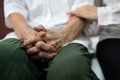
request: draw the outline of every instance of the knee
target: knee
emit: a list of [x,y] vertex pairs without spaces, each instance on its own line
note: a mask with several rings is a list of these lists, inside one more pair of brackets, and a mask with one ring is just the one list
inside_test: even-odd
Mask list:
[[5,60],[5,59],[14,61],[22,59],[24,59],[22,58],[26,55],[25,52],[24,48],[22,48],[20,43],[15,41],[18,41],[16,40],[11,41],[13,40],[7,40],[5,41],[0,42],[0,59],[3,60],[1,59]]
[[55,70],[56,74],[57,72],[61,72],[63,75],[65,70],[67,72],[69,73],[66,73],[71,75],[74,74],[72,75],[79,73],[79,74],[82,73],[80,74],[84,73],[85,70],[86,72],[89,67],[90,69],[90,63],[89,65],[90,61],[89,60],[84,57],[86,56],[78,55],[80,56],[76,55],[74,56],[69,56],[59,57],[55,57],[55,58],[50,64],[49,69],[53,71]]
[[[84,79],[87,77],[88,78],[89,77],[88,74],[90,70],[90,65],[88,64],[86,58],[85,60],[83,56],[70,56],[72,57],[68,57],[64,59],[61,58],[60,60],[56,60],[52,63],[51,64],[49,67],[48,71],[48,75],[47,76],[48,80],[55,80],[53,79],[58,80],[91,80],[89,79]],[[55,76],[57,77],[54,77]]]

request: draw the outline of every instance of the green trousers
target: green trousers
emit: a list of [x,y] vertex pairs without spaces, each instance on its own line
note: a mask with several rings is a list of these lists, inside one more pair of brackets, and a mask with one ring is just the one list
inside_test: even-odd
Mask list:
[[39,61],[33,60],[28,56],[23,45],[21,41],[11,38],[13,39],[7,39],[0,42],[0,80],[99,80],[92,70],[91,69],[91,61],[92,57],[88,52],[86,48],[82,45],[76,43],[72,43],[64,47],[58,51],[58,55],[52,60],[48,63],[43,63]]

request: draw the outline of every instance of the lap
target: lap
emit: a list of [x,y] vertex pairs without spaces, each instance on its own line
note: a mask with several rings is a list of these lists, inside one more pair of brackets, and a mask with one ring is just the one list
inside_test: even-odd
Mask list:
[[[0,69],[0,74],[1,80],[8,80],[9,77],[9,80],[40,80],[37,78],[39,78],[41,74],[40,73],[40,69],[38,69],[39,64],[37,67],[38,62],[37,65],[33,60],[29,58],[26,52],[23,44],[20,40],[12,38],[10,39],[6,39],[0,42],[0,66],[1,64]],[[16,77],[11,77],[14,75]]]
[[[89,54],[88,50],[83,45],[75,43],[72,43],[64,47],[60,50],[59,49],[58,54],[49,64],[48,72],[47,76],[47,80],[55,80],[53,79],[58,80],[98,80],[96,76],[91,69],[91,61],[92,57],[91,54]],[[54,74],[54,78],[53,76]]]
[[[47,80],[80,80],[78,79],[85,80],[98,80],[95,74],[92,72],[91,67],[91,61],[92,57],[89,53],[88,51],[83,45],[79,44],[72,43],[64,47],[58,51],[58,55],[51,61],[48,63],[48,67],[46,71],[47,73]],[[42,64],[36,67],[37,66],[33,64],[27,55],[24,47],[21,41],[16,39],[7,39],[0,42],[0,59],[2,59],[0,63],[0,65],[6,61],[6,63],[14,63],[14,65],[18,64],[19,66],[26,65],[29,67],[29,70],[33,69],[33,73],[36,72],[38,72],[39,74],[37,75],[40,75],[40,73],[38,71],[40,67]],[[45,68],[43,67],[40,69],[44,70]],[[8,67],[7,65],[6,70]],[[2,70],[1,68],[0,70]]]

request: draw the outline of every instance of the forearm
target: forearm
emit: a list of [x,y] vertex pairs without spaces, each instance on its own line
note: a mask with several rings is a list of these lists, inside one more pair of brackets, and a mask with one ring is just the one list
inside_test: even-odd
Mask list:
[[17,35],[19,39],[24,39],[27,34],[29,33],[29,29],[23,16],[18,13],[14,13],[9,16],[11,22],[13,26],[13,28]]
[[66,25],[58,32],[63,35],[61,35],[62,40],[62,44],[64,44],[72,41],[82,34],[84,26],[84,20],[83,20],[80,18],[74,16],[71,18],[70,19]]

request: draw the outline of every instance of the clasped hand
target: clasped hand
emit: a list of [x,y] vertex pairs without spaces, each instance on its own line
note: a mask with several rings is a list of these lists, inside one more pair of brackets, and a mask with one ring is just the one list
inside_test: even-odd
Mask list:
[[41,25],[38,26],[33,28],[33,31],[32,31],[34,35],[32,36],[33,38],[28,39],[24,40],[24,44],[26,48],[26,50],[28,54],[32,59],[41,60],[43,62],[47,62],[49,61],[57,55],[57,51],[62,45],[63,44],[59,42],[61,41],[60,39],[60,35],[58,34],[54,31],[47,30]]
[[82,33],[84,26],[84,20],[81,19],[75,16],[76,17],[71,17],[68,22],[64,27],[60,29],[55,31],[47,30],[41,25],[40,25],[36,27],[33,28],[35,29],[30,29],[29,32],[29,34],[27,34],[26,38],[23,38],[23,41],[26,48],[26,50],[28,54],[31,58],[47,62],[49,61],[57,55],[57,51],[65,44],[70,42],[79,37],[81,37],[79,36],[83,34]]

